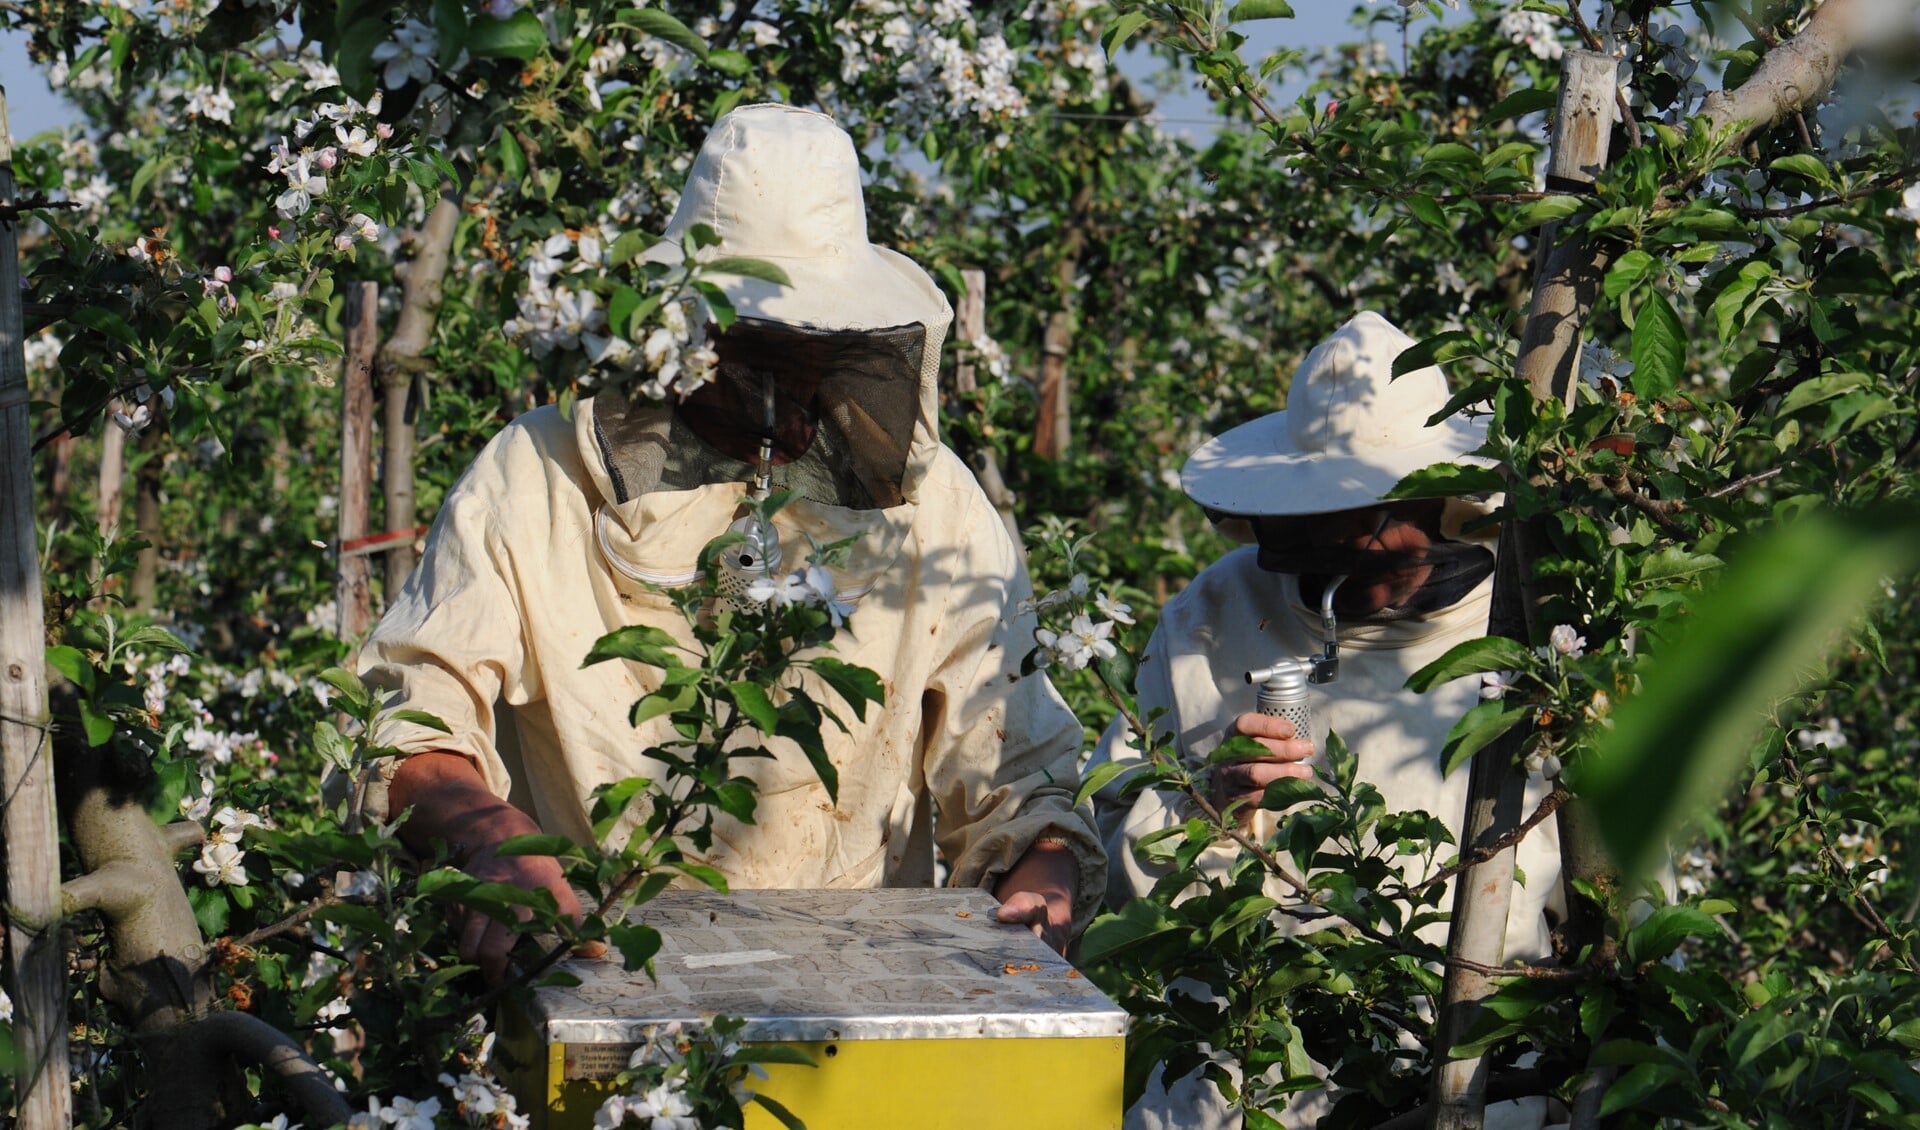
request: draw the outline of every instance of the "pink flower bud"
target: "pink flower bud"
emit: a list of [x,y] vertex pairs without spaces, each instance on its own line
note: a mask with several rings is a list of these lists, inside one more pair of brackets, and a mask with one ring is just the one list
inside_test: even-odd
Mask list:
[[384,140],[392,137],[394,131],[392,126],[386,122],[376,123],[376,133],[378,137]]

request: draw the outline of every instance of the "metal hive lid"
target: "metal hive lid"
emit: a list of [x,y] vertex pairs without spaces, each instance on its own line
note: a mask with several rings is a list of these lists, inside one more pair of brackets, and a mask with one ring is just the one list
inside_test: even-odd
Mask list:
[[568,960],[556,968],[581,980],[579,985],[536,989],[529,1019],[549,1044],[630,1044],[642,1041],[646,1027],[668,1022],[699,1023],[717,1014],[745,1017],[744,1040],[778,1042],[884,1039],[1115,1037],[1125,1034],[1126,1014],[1026,929],[993,921],[997,901],[981,889],[881,889],[858,891],[823,890],[671,891],[638,908],[632,918],[660,930],[664,943],[654,962],[658,981],[622,969],[618,958]]

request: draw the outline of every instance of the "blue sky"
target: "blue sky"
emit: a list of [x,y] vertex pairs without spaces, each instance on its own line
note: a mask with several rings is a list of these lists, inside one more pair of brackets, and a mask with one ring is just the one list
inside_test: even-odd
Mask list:
[[[43,74],[27,58],[25,32],[0,28],[0,84],[5,86],[11,129],[18,140],[72,121],[74,111],[47,87]],[[1287,20],[1262,21],[1242,27],[1251,37],[1243,52],[1251,61],[1280,46],[1318,46],[1357,38],[1357,30],[1348,22],[1353,6],[1340,0],[1296,0],[1297,17]],[[1169,130],[1179,132],[1186,120],[1207,118],[1206,100],[1196,89],[1161,96],[1158,106]],[[1288,100],[1294,93],[1283,88],[1278,94]],[[1378,33],[1390,36],[1390,27],[1382,25]],[[1395,6],[1388,1],[1380,6],[1390,12]],[[1189,128],[1205,128],[1193,122]]]

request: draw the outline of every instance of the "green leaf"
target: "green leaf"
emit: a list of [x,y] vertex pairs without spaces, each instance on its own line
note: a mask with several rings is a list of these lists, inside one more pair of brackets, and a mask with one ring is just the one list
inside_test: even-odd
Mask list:
[[1551,111],[1557,103],[1558,93],[1555,88],[1526,88],[1512,93],[1488,109],[1482,119],[1482,126],[1490,126],[1501,121],[1526,114]]
[[724,893],[730,889],[728,881],[722,873],[713,867],[684,861],[671,864],[676,869],[716,891]]
[[773,263],[762,260],[740,257],[720,257],[699,266],[701,274],[728,274],[748,277],[784,286],[790,285],[790,279],[784,269]]
[[1669,545],[1641,560],[1637,575],[1639,582],[1654,584],[1692,577],[1719,569],[1725,564],[1715,555],[1693,553],[1679,546]]
[[188,888],[187,895],[196,922],[205,937],[214,938],[226,933],[231,909],[230,902],[221,888],[211,888],[196,884]]
[[1658,263],[1650,253],[1635,248],[1621,256],[1606,273],[1603,292],[1608,300],[1616,300],[1622,295],[1635,289],[1657,269]]
[[659,691],[646,695],[634,705],[630,714],[630,725],[636,728],[655,718],[690,709],[697,702],[697,692],[695,687],[685,684],[670,684]]
[[885,687],[878,674],[867,668],[828,657],[812,659],[807,665],[844,700],[858,719],[864,720],[867,703],[885,704]]
[[91,699],[81,699],[78,703],[83,729],[91,747],[99,747],[110,741],[115,731],[115,726],[111,716],[97,709]]
[[1631,359],[1635,366],[1632,379],[1636,391],[1645,399],[1661,399],[1671,395],[1678,386],[1684,363],[1686,341],[1680,321],[1665,297],[1657,291],[1649,291],[1647,299],[1640,309],[1632,332]]
[[144,191],[168,162],[166,154],[162,153],[149,158],[137,169],[128,190],[128,199],[137,201],[141,200]]
[[443,70],[450,69],[458,60],[468,41],[468,21],[462,0],[432,0],[433,21],[438,41],[435,59],[436,65]]
[[1301,803],[1326,800],[1327,794],[1315,780],[1296,778],[1280,778],[1269,783],[1264,790],[1259,807],[1266,810],[1283,811]]
[[1414,193],[1407,196],[1405,202],[1412,215],[1437,230],[1446,233],[1452,233],[1444,213],[1436,201],[1429,195]]
[[351,24],[341,36],[335,57],[335,64],[341,80],[342,90],[363,103],[370,100],[376,88],[375,69],[371,56],[374,50],[391,38],[391,29],[383,16],[375,15],[360,19]]
[[110,337],[131,348],[137,348],[139,344],[138,336],[133,327],[117,314],[104,308],[95,306],[86,306],[78,309],[70,316],[74,322]]
[[652,8],[624,9],[614,15],[613,23],[633,28],[687,50],[697,58],[704,59],[708,52],[707,43],[684,24],[664,11]]
[[1454,142],[1442,142],[1429,146],[1423,153],[1421,159],[1423,165],[1432,164],[1456,164],[1478,169],[1482,160],[1478,152],[1467,146]]
[[1715,297],[1710,310],[1721,340],[1731,342],[1737,330],[1744,328],[1751,301],[1765,284],[1776,276],[1772,265],[1763,259],[1753,259],[1742,265],[1735,278]]
[[614,659],[625,659],[651,666],[670,669],[685,666],[679,655],[680,646],[673,636],[662,629],[647,625],[628,625],[598,639],[583,662],[583,667]]
[[704,60],[705,64],[721,74],[731,78],[740,78],[749,74],[752,68],[748,56],[739,51],[730,49],[709,50]]
[[1293,18],[1295,14],[1291,6],[1284,0],[1240,0],[1230,11],[1228,17],[1230,23],[1235,24],[1259,20],[1272,19]]
[[1508,224],[1510,230],[1538,227],[1548,223],[1562,221],[1578,212],[1588,204],[1583,198],[1570,195],[1555,195],[1521,205],[1515,211]]
[[503,180],[512,185],[517,185],[524,179],[527,167],[524,151],[515,137],[511,129],[503,128],[499,134],[495,146],[497,158],[501,166],[501,173]]
[[501,856],[537,856],[560,857],[583,855],[580,848],[567,837],[554,834],[540,834],[536,833],[511,837],[494,848],[494,854]]
[[1843,372],[1815,378],[1796,385],[1782,400],[1776,414],[1783,417],[1810,406],[1835,398],[1859,388],[1868,387],[1873,383],[1871,378],[1863,374],[1851,372]]
[[522,8],[505,20],[481,18],[472,25],[467,40],[467,48],[475,56],[481,58],[500,57],[527,61],[546,50],[548,43],[546,32],[539,19],[530,9]]
[[1808,179],[1822,186],[1830,187],[1832,183],[1832,175],[1825,162],[1810,154],[1798,153],[1777,158],[1767,165],[1770,170],[1784,172]]
[[1505,490],[1507,483],[1499,468],[1461,463],[1442,463],[1411,472],[1394,486],[1385,497],[1389,499],[1453,498],[1465,496],[1496,493]]
[[732,684],[729,689],[734,702],[758,730],[766,734],[772,734],[777,731],[780,721],[778,710],[771,701],[765,689],[756,683],[744,681]]
[[323,671],[319,676],[320,680],[338,692],[353,708],[349,713],[364,717],[373,705],[371,693],[358,676],[346,668],[334,667]]
[[1126,903],[1118,913],[1099,916],[1088,928],[1081,942],[1081,960],[1087,963],[1095,963],[1183,928],[1168,919],[1166,909],[1154,905],[1149,899],[1133,899]]
[[1115,57],[1131,37],[1147,24],[1149,17],[1145,12],[1136,11],[1123,14],[1107,26],[1102,36],[1102,41],[1109,59]]
[[422,726],[440,733],[452,734],[451,728],[444,720],[429,712],[413,709],[399,709],[387,713],[382,717],[386,720],[404,722]]
[[633,970],[647,967],[660,948],[663,940],[658,930],[648,926],[635,924],[620,924],[608,927],[608,938],[621,952],[624,969]]
[[1466,675],[1490,672],[1527,670],[1532,666],[1534,656],[1525,644],[1502,636],[1490,636],[1462,642],[1408,677],[1405,687],[1418,693],[1424,693],[1434,686]]
[[1608,1090],[1603,1098],[1600,1116],[1605,1118],[1621,1111],[1639,1107],[1661,1089],[1680,1080],[1681,1076],[1677,1068],[1660,1063],[1643,1063],[1634,1067],[1619,1078]]
[[1141,769],[1143,763],[1134,761],[1107,761],[1092,767],[1084,774],[1074,802],[1076,808],[1085,803],[1111,781],[1130,770]]
[[1413,371],[1460,358],[1477,355],[1477,345],[1473,336],[1466,331],[1447,331],[1416,343],[1399,354],[1393,364],[1392,375],[1396,378]]
[[84,653],[76,648],[64,645],[56,645],[46,649],[46,661],[49,667],[58,672],[90,696],[95,692],[97,672]]
[[1817,511],[1742,545],[1742,557],[1721,573],[1716,584],[1696,600],[1678,638],[1646,661],[1640,689],[1614,710],[1612,727],[1597,732],[1598,748],[1572,766],[1576,790],[1590,801],[1600,833],[1628,878],[1642,875],[1680,825],[1711,807],[1745,759],[1775,700],[1799,687],[1820,665],[1842,628],[1878,597],[1880,577],[1908,575],[1920,562],[1920,514],[1904,506],[1846,516]]
[[1502,700],[1489,700],[1481,702],[1467,712],[1448,734],[1442,749],[1443,773],[1450,774],[1474,755],[1525,719],[1532,711],[1527,707],[1503,708]]
[[1675,950],[1688,936],[1706,936],[1720,932],[1720,927],[1713,918],[1694,907],[1682,905],[1668,905],[1657,908],[1627,934],[1626,947],[1630,960],[1637,964],[1663,959]]
[[713,804],[742,824],[753,824],[757,802],[757,790],[754,781],[744,778],[732,778],[713,788]]
[[[752,1096],[750,1101],[761,1106],[786,1130],[807,1130],[805,1124],[782,1104],[766,1095],[756,1091]],[[741,1055],[735,1057],[736,1062],[742,1061],[750,1049],[743,1048]],[[802,1057],[809,1066],[815,1066],[810,1058]],[[793,1062],[787,1059],[768,1062]]]

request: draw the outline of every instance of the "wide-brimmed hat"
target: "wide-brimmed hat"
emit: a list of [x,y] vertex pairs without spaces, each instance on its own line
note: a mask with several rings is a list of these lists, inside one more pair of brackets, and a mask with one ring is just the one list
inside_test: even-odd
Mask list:
[[1293,376],[1286,408],[1233,429],[1201,445],[1181,471],[1185,493],[1209,510],[1231,515],[1276,516],[1322,513],[1374,506],[1408,473],[1439,463],[1489,461],[1467,454],[1485,442],[1485,423],[1455,415],[1430,427],[1426,422],[1450,400],[1443,373],[1431,366],[1392,377],[1394,360],[1415,342],[1379,314],[1369,311],[1358,314],[1310,352]]
[[[929,275],[904,255],[869,243],[858,158],[851,137],[825,114],[786,105],[758,104],[733,109],[716,123],[699,152],[662,240],[642,256],[652,262],[679,263],[683,239],[694,224],[709,224],[720,238],[719,255],[767,260],[785,270],[789,286],[740,275],[710,275],[741,316],[824,330],[865,330],[919,324],[940,332],[951,319],[951,308]],[[938,336],[928,335],[937,352]]]

